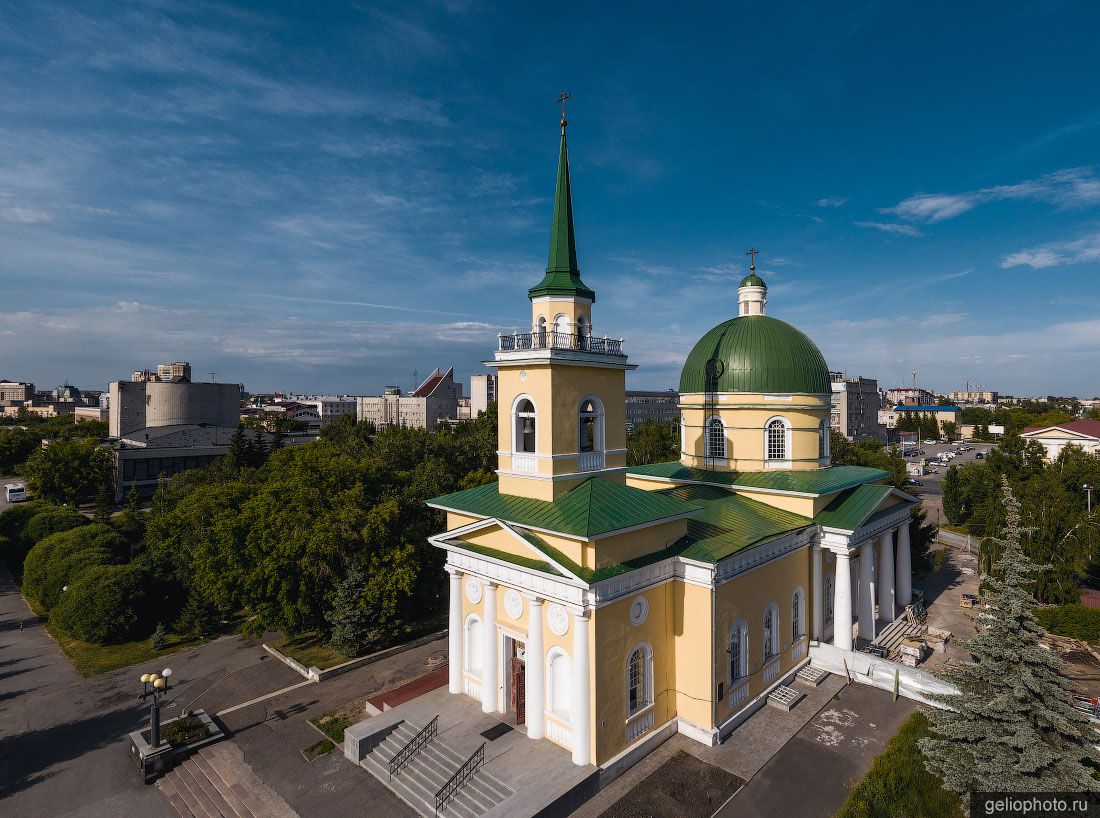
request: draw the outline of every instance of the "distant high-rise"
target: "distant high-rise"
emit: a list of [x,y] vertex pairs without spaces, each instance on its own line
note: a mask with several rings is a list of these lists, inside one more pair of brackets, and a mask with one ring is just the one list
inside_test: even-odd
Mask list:
[[31,400],[35,394],[35,388],[33,383],[17,382],[0,380],[0,404],[7,404],[11,405]]
[[469,405],[471,418],[475,418],[487,409],[488,404],[496,401],[497,381],[497,374],[492,374],[471,375]]
[[191,365],[187,362],[174,362],[166,364],[158,364],[155,372],[149,369],[134,371],[131,377],[131,382],[178,382],[191,380]]
[[458,401],[462,396],[462,385],[454,381],[452,367],[442,374],[438,368],[411,394],[403,395],[397,387],[387,387],[383,396],[357,397],[357,420],[371,422],[379,430],[392,426],[404,426],[410,428],[424,428],[433,432],[441,421],[458,419]]

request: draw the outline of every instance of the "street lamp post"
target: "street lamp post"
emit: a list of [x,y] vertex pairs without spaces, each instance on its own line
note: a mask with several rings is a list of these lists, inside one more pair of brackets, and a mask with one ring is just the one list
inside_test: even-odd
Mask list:
[[151,697],[150,712],[151,725],[150,730],[150,746],[155,749],[160,746],[160,719],[159,708],[165,694],[171,687],[168,680],[172,673],[171,668],[165,668],[160,674],[154,673],[146,673],[139,678],[143,686],[143,693],[138,697],[143,700]]
[[1082,488],[1086,491],[1087,495],[1087,506],[1088,514],[1091,515],[1091,498],[1092,492],[1094,487],[1089,484],[1083,484]]

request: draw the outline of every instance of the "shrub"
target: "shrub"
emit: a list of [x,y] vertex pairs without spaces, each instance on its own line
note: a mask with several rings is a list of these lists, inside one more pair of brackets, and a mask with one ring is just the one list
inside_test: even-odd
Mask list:
[[1100,610],[1086,607],[1079,604],[1067,604],[1053,607],[1036,609],[1035,614],[1038,623],[1050,633],[1083,640],[1087,642],[1096,642],[1100,637]]
[[29,519],[24,528],[23,539],[32,545],[37,543],[49,535],[70,530],[82,525],[87,525],[90,521],[74,509],[53,506],[47,508]]
[[139,630],[147,600],[147,577],[140,567],[133,565],[105,565],[88,568],[70,586],[51,614],[51,622],[64,635],[87,642],[105,644],[124,641],[134,636]]
[[23,592],[48,610],[55,605],[64,588],[88,567],[121,562],[128,548],[128,543],[108,525],[93,524],[53,534],[43,539],[30,550],[24,563]]
[[836,814],[836,818],[964,818],[960,802],[955,795],[943,789],[940,780],[926,769],[917,741],[930,735],[928,719],[922,711],[916,711],[901,727],[898,732],[889,742],[884,752],[876,758],[866,776],[855,785],[841,809]]
[[23,571],[23,562],[34,542],[24,535],[29,520],[40,513],[49,510],[61,510],[61,507],[37,500],[11,506],[0,514],[0,557],[8,567],[13,576],[20,577]]

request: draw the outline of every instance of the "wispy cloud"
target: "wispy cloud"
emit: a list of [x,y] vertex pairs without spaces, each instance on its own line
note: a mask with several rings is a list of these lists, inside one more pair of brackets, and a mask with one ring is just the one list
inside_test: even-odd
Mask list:
[[1080,263],[1100,261],[1100,232],[1074,241],[1057,243],[1051,243],[1028,249],[1023,249],[1006,255],[1000,264],[1004,269],[1019,266],[1028,266],[1036,269]]
[[888,223],[868,221],[856,221],[852,224],[858,227],[872,229],[888,233],[914,237],[923,235],[920,230],[910,225],[894,223]]
[[1044,201],[1064,206],[1090,204],[1100,201],[1100,179],[1096,178],[1092,168],[1067,168],[1033,179],[1009,185],[1000,185],[962,193],[918,193],[903,200],[896,205],[882,211],[908,220],[937,222],[956,217],[986,203],[1007,200],[1031,200]]
[[43,210],[31,207],[0,207],[0,219],[10,222],[21,224],[36,224],[52,222],[53,220],[52,216]]
[[824,197],[814,201],[815,207],[836,208],[841,207],[848,203],[849,199],[844,197]]

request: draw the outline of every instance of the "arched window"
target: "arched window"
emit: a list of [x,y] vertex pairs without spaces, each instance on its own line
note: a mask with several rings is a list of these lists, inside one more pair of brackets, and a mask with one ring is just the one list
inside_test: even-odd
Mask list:
[[579,451],[584,452],[603,451],[603,406],[594,398],[585,398],[581,403],[578,411]]
[[772,418],[766,425],[766,460],[773,461],[788,461],[788,444],[787,437],[788,427],[786,421],[781,418]]
[[705,457],[721,459],[726,458],[726,445],[725,428],[721,419],[715,415],[706,420],[705,453]]
[[829,457],[830,451],[830,432],[825,420],[821,420],[819,426],[819,459],[824,459]]
[[479,674],[482,668],[482,623],[476,615],[471,615],[466,620],[464,637],[464,669],[472,673]]
[[546,701],[548,710],[561,714],[569,712],[571,698],[571,665],[569,657],[559,648],[555,648],[550,653],[547,659],[547,692]]
[[568,316],[564,314],[558,314],[554,320],[554,339],[552,345],[555,348],[568,348],[572,347],[570,329],[570,324]]
[[686,451],[687,445],[687,431],[686,420],[682,412],[680,418],[680,450],[682,455]]
[[823,618],[825,623],[829,623],[833,621],[834,594],[834,577],[831,573],[825,576],[823,584]]
[[731,689],[736,683],[748,676],[748,626],[744,620],[739,620],[734,626],[730,633],[728,650],[729,656],[729,681]]
[[536,412],[533,402],[527,398],[520,398],[516,404],[514,414],[514,450],[520,452],[536,452]]
[[536,325],[536,339],[535,348],[545,348],[546,346],[547,322],[545,316],[539,316]]
[[779,624],[778,606],[773,603],[767,607],[764,615],[763,624],[763,638],[764,658],[765,662],[777,655],[779,651],[779,636],[778,632]]
[[627,689],[628,717],[632,716],[652,703],[652,652],[648,645],[640,645],[631,652],[627,665]]
[[792,642],[797,642],[804,634],[804,623],[803,618],[805,611],[805,606],[804,593],[802,588],[797,588],[794,593],[792,599],[792,634],[791,636]]

